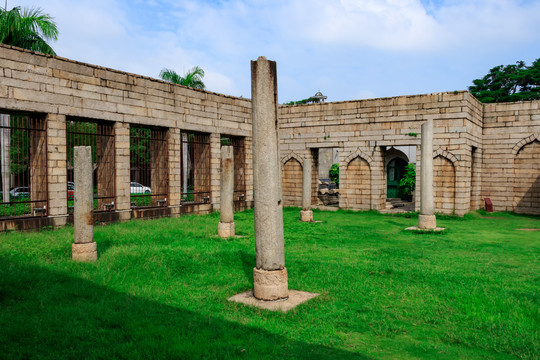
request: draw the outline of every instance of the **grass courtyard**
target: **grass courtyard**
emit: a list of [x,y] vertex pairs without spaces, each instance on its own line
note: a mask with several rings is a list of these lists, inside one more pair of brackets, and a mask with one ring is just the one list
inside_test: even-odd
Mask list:
[[263,359],[326,358],[339,359],[417,359],[421,358],[538,359],[540,355],[540,232],[517,229],[540,229],[540,218],[498,213],[487,219],[475,212],[463,218],[440,217],[437,224],[448,228],[443,234],[416,234],[402,230],[417,223],[417,219],[366,212],[314,212],[314,217],[323,223],[300,223],[298,209],[284,209],[286,265],[289,271],[289,288],[320,293],[318,297],[285,314],[252,308],[226,301],[233,294],[252,288],[252,272],[255,262],[253,211],[240,212],[235,216],[237,233],[246,237],[223,240],[216,237],[219,214],[168,219],[134,221],[94,228],[100,260],[92,265],[70,261],[73,227],[32,233],[12,233],[0,235],[0,358],[13,359],[43,358],[48,359],[98,358],[103,359],[225,359],[230,358]]

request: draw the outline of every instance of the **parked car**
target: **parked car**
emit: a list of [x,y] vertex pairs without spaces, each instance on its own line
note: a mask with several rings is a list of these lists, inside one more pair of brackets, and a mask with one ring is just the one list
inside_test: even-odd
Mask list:
[[67,184],[67,195],[69,200],[72,200],[74,197],[74,182],[68,181]]
[[131,182],[131,193],[134,194],[150,194],[151,192],[151,188],[148,187],[136,182]]
[[26,187],[17,187],[13,188],[10,192],[11,197],[17,198],[26,197],[30,197],[30,188],[25,186]]

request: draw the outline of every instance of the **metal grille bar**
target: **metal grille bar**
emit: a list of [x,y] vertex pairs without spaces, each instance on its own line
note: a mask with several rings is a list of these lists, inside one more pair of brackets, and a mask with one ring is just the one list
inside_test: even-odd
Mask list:
[[236,208],[245,206],[246,195],[245,174],[245,154],[244,137],[234,137],[225,135],[221,137],[221,144],[233,146],[234,158],[234,202]]
[[94,209],[96,211],[110,211],[114,210],[115,191],[115,160],[114,151],[115,147],[114,128],[111,123],[75,118],[70,118],[66,120],[67,140],[67,190],[68,212],[73,213],[74,195],[74,178],[73,159],[75,146],[91,146],[92,150]]
[[24,216],[46,216],[48,195],[47,190],[47,170],[46,163],[47,159],[46,138],[46,121],[44,115],[28,114],[0,114],[0,162],[1,174],[0,178],[1,188],[0,218],[10,218]]
[[211,202],[211,191],[210,150],[210,135],[191,132],[181,132],[181,143],[182,165],[181,174],[182,182],[181,201],[183,205],[194,204],[202,204]]
[[130,149],[131,207],[135,208],[167,206],[168,186],[168,154],[167,129],[131,126],[130,131]]

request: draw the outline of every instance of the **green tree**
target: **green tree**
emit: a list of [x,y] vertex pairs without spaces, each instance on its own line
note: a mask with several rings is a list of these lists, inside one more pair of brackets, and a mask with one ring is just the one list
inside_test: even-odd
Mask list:
[[198,66],[197,66],[186,72],[185,76],[181,76],[171,69],[163,68],[159,75],[161,79],[167,81],[189,87],[203,90],[206,88],[204,83],[202,80],[205,74],[204,70]]
[[473,85],[469,87],[469,91],[480,101],[486,103],[523,101],[540,99],[540,58],[533,62],[531,66],[527,66],[524,61],[519,61],[514,65],[500,65],[492,68],[488,74],[480,79],[473,80]]
[[39,8],[22,9],[15,6],[12,10],[0,9],[0,43],[19,47],[52,55],[57,55],[47,42],[48,40],[57,40],[58,34],[58,30],[51,16],[45,13]]

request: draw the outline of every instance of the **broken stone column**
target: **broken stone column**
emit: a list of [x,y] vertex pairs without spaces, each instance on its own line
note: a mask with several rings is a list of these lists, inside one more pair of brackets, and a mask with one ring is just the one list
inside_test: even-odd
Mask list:
[[305,158],[303,164],[302,190],[302,209],[300,215],[301,221],[306,222],[313,222],[313,213],[311,209],[311,198],[312,166],[312,162],[311,158]]
[[97,246],[94,241],[93,200],[92,151],[90,146],[75,146],[74,151],[74,244],[72,244],[72,259],[78,261],[92,262],[97,260]]
[[421,126],[421,166],[420,207],[420,211],[418,227],[421,229],[436,229],[436,218],[434,214],[433,178],[433,120],[430,119]]
[[287,272],[284,263],[284,240],[280,167],[278,145],[277,92],[277,82],[276,63],[268,60],[264,57],[259,57],[257,61],[251,61],[252,89],[253,162],[254,184],[254,204],[256,255],[256,268],[254,268],[254,297],[261,300],[274,300],[285,299],[289,296]]
[[234,161],[233,146],[221,146],[221,168],[220,191],[220,222],[218,226],[218,235],[223,238],[231,237],[235,235],[234,210]]

